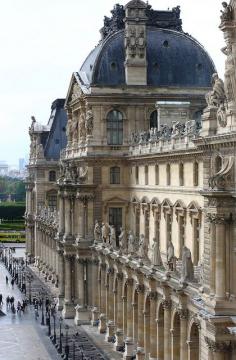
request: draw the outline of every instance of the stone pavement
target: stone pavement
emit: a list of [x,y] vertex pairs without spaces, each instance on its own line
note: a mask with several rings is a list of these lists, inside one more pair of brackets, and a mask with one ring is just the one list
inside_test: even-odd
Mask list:
[[41,327],[38,322],[34,319],[34,313],[29,306],[24,315],[13,314],[10,310],[6,310],[6,302],[5,300],[7,296],[14,296],[16,302],[23,299],[23,296],[16,286],[12,289],[11,285],[6,285],[5,278],[7,274],[9,279],[12,279],[2,263],[0,263],[0,292],[3,296],[4,305],[0,308],[7,315],[0,317],[0,360],[58,360],[60,358],[50,340],[46,335],[46,328]]

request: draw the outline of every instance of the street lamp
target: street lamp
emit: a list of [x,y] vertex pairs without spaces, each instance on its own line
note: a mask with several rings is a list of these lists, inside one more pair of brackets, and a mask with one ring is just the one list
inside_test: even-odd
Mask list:
[[69,327],[66,323],[65,327],[66,333],[66,341],[65,350],[66,360],[68,360],[69,356],[69,352],[68,337],[68,333]]
[[60,315],[59,322],[59,329],[60,333],[59,342],[59,347],[58,351],[61,355],[62,351],[62,334],[61,330],[63,319]]
[[55,327],[56,323],[56,311],[55,306],[51,309],[51,313],[53,318],[53,344],[56,344],[56,325]]
[[48,330],[48,335],[50,338],[51,334],[51,325],[50,310],[50,306],[48,306],[47,314],[47,318]]
[[45,325],[44,318],[44,307],[43,309],[44,305],[44,293],[42,288],[42,294],[41,292],[42,298],[41,299],[42,303],[41,310],[42,310],[41,325],[44,326]]

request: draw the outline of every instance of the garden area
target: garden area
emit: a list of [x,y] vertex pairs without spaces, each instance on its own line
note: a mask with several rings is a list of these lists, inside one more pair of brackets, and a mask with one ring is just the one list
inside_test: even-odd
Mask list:
[[25,226],[24,222],[25,204],[25,190],[24,181],[17,179],[13,179],[6,177],[0,177],[0,243],[25,243]]

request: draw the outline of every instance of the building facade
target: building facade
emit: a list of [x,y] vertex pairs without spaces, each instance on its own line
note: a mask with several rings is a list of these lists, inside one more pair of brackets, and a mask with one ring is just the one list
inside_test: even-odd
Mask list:
[[[236,271],[235,251],[236,247],[235,168],[236,118],[236,75],[235,71],[236,53],[236,2],[223,3],[220,26],[225,38],[226,69],[224,82],[218,77],[213,63],[206,51],[193,37],[183,32],[179,6],[167,11],[156,11],[149,5],[139,0],[132,0],[125,6],[115,5],[111,18],[105,17],[101,41],[89,55],[79,71],[73,74],[65,102],[59,99],[52,107],[52,118],[47,127],[40,125],[33,119],[30,130],[31,151],[27,189],[27,254],[32,261],[59,290],[59,307],[65,318],[74,318],[76,324],[89,323],[106,335],[106,341],[113,342],[116,351],[123,351],[123,359],[176,360],[235,359]],[[60,140],[55,152],[56,140],[61,136]],[[67,114],[66,122],[63,105]]]

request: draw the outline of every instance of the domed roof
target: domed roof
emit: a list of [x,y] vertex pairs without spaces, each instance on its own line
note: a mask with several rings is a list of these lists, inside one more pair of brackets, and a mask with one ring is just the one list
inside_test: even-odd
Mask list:
[[[211,77],[215,70],[214,64],[208,54],[200,44],[193,38],[185,33],[167,29],[147,28],[147,85],[156,87],[160,86],[183,87],[211,87]],[[80,75],[86,85],[109,86],[120,86],[125,85],[125,64],[124,31],[122,30],[110,36],[102,42],[91,52],[82,66],[80,71]]]

